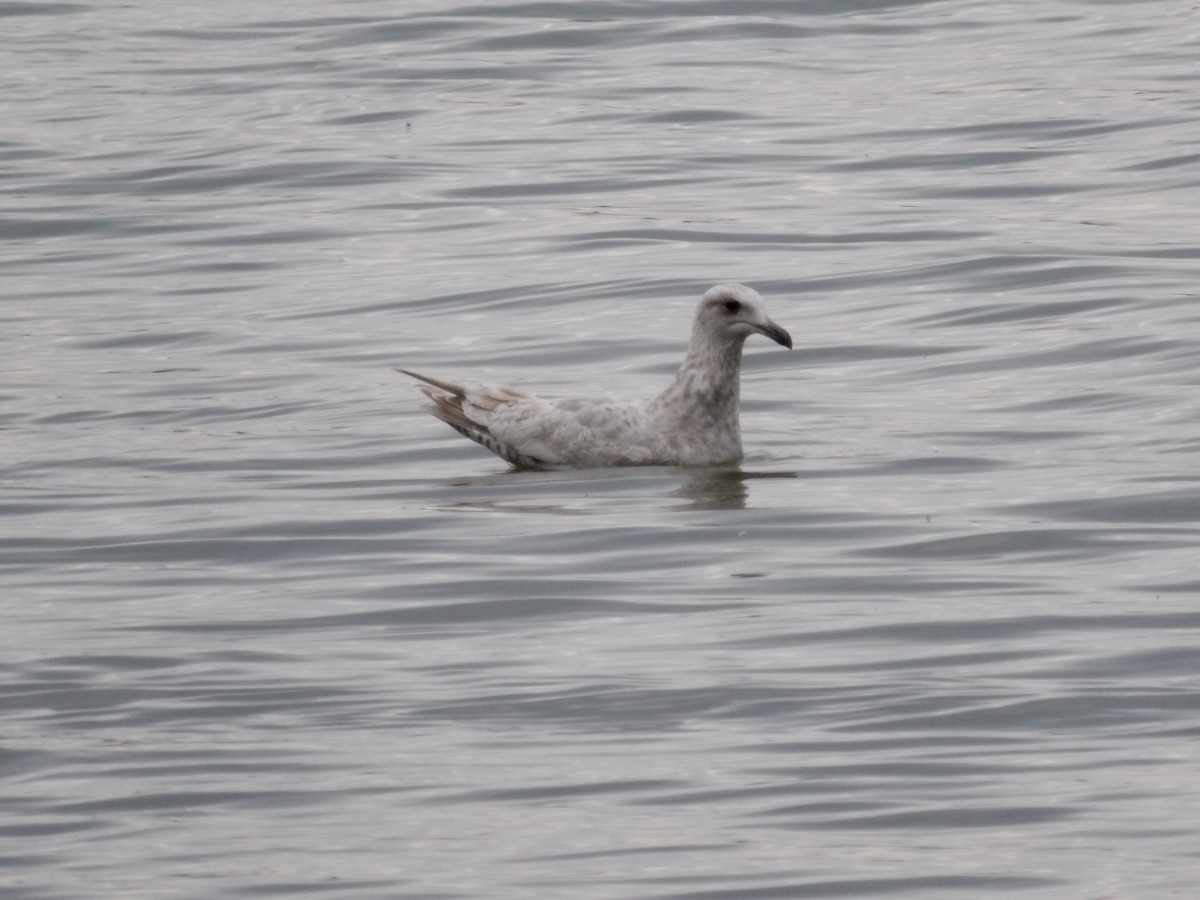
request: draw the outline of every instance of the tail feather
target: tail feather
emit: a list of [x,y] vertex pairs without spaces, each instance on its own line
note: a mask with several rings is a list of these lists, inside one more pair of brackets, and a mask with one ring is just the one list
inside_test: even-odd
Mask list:
[[411,377],[415,379],[426,383],[458,397],[465,397],[465,390],[462,386],[443,381],[408,370],[397,368],[395,370]]
[[540,468],[544,465],[541,460],[523,453],[514,447],[495,438],[487,424],[480,420],[480,414],[484,415],[507,403],[532,398],[527,392],[506,386],[461,385],[444,381],[403,369],[396,370],[424,383],[415,386],[432,402],[428,409],[433,415],[467,437],[518,467],[527,468]]
[[435,416],[474,440],[483,443],[483,438],[490,435],[490,431],[485,424],[470,417],[465,410],[466,390],[463,386],[437,379],[407,370],[396,370],[424,383],[416,385],[433,404],[428,408]]

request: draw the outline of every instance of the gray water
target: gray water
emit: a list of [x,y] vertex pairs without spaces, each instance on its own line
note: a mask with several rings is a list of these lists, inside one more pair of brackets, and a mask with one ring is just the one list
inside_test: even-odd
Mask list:
[[[380,897],[385,898],[1194,897],[1200,881],[1200,14],[1180,2],[493,2],[132,3],[0,3],[0,316],[0,667],[0,896],[18,898]],[[722,279],[753,284],[798,347],[749,342],[743,382],[745,461],[739,469],[518,473],[433,419],[395,366],[558,393],[652,394],[672,376],[699,293]]]

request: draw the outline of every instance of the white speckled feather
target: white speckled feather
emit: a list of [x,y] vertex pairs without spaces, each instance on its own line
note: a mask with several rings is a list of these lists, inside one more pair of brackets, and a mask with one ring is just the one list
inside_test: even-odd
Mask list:
[[790,348],[791,336],[767,316],[758,292],[739,284],[722,284],[708,290],[697,307],[688,352],[673,383],[651,400],[630,402],[603,398],[544,400],[517,388],[443,381],[406,370],[399,370],[424,383],[417,385],[433,403],[429,411],[463,434],[520,468],[579,468],[640,465],[676,465],[693,466],[731,464],[742,459],[738,406],[741,354],[745,339],[756,332]]

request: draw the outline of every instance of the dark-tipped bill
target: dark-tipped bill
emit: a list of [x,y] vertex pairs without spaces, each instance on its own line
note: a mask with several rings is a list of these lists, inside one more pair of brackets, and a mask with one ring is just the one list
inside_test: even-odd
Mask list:
[[760,333],[791,350],[793,345],[791,336],[785,329],[773,322],[769,322],[767,325],[759,328]]

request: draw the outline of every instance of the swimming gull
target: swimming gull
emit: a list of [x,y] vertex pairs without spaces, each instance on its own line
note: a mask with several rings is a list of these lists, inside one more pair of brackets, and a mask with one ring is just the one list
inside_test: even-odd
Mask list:
[[760,294],[745,285],[726,283],[707,290],[697,307],[687,354],[673,382],[653,399],[633,402],[605,398],[546,400],[514,387],[448,382],[406,370],[398,370],[424,383],[416,385],[432,402],[432,414],[518,468],[539,469],[655,465],[701,466],[737,463],[743,457],[738,412],[740,363],[745,339],[759,333],[790,349],[793,343],[787,331],[768,318]]

